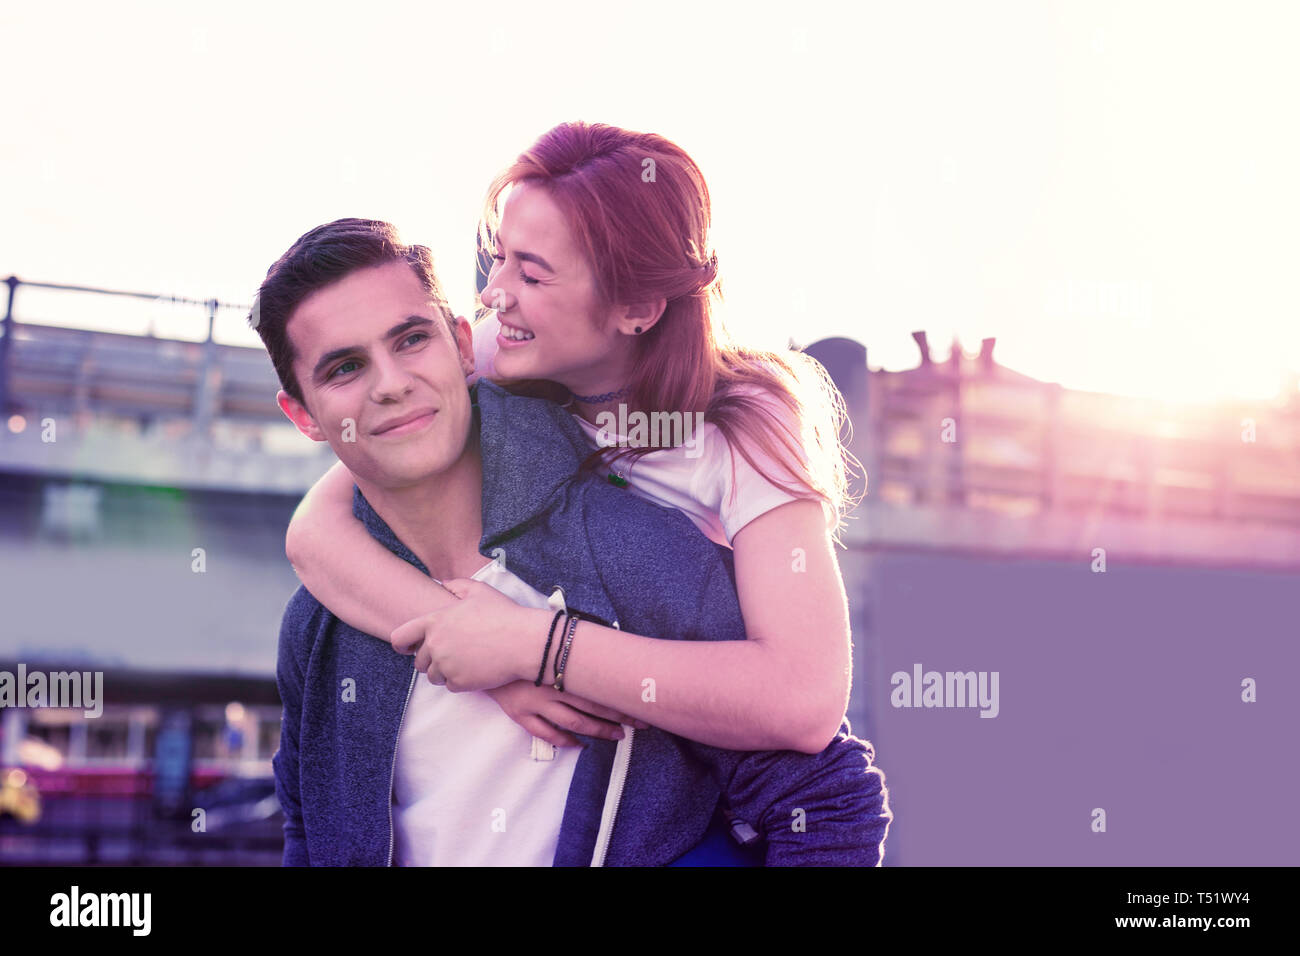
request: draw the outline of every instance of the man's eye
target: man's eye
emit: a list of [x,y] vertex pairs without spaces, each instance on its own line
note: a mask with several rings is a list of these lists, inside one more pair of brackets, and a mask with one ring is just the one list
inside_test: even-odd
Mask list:
[[416,332],[408,336],[403,342],[404,345],[411,343],[413,340],[422,341],[429,338],[429,334],[424,332]]
[[354,369],[352,367],[359,367],[359,363],[354,360],[350,360],[341,364],[331,372],[329,378],[337,377],[341,374],[346,374]]

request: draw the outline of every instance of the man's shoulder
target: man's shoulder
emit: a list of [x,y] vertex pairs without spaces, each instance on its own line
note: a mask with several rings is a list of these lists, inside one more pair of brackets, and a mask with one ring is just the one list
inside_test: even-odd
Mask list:
[[324,623],[322,617],[333,615],[301,584],[288,601],[282,618],[282,628],[298,632],[314,629]]
[[625,540],[634,539],[640,543],[638,551],[647,546],[668,544],[689,549],[702,555],[727,554],[729,550],[718,545],[701,532],[690,518],[680,510],[654,502],[616,485],[598,473],[587,471],[574,476],[574,480],[587,500],[587,525],[589,532],[602,536],[615,535]]
[[336,616],[303,586],[299,586],[287,603],[282,618],[280,636],[281,657],[287,652],[300,660],[310,657],[318,644],[325,642],[331,647],[330,654],[344,654],[348,659],[363,663],[371,661],[377,656],[410,661],[394,651],[389,643],[381,638],[361,632]]
[[[627,600],[644,610],[673,608],[685,631],[700,632],[699,622],[708,619],[712,632],[732,634],[723,621],[733,621],[737,629],[742,626],[736,593],[733,552],[709,539],[683,512],[648,500],[594,476],[581,477],[584,525],[587,545],[598,562],[601,581],[612,596],[615,607],[625,615],[630,627],[635,616]],[[645,589],[645,580],[657,581],[656,588]],[[655,620],[653,626],[661,630],[666,622]]]
[[584,432],[570,412],[554,402],[540,397],[514,394],[489,381],[481,381],[475,386],[474,401],[479,412],[480,444],[484,465],[485,488],[494,471],[507,471],[512,482],[527,480],[538,487],[542,495],[569,477],[593,451]]
[[330,628],[338,619],[304,587],[300,585],[287,602],[281,621],[280,636],[281,652],[288,650],[298,656],[308,653],[318,638]]

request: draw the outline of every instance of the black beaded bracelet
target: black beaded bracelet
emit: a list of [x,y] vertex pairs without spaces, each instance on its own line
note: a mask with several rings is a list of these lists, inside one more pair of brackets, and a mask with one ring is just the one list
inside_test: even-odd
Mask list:
[[565,615],[565,609],[558,610],[552,620],[543,654],[538,676],[534,683],[536,687],[540,687],[543,680],[546,666],[557,623],[561,617]]
[[554,672],[556,679],[553,685],[554,689],[560,692],[564,691],[563,680],[569,652],[580,616],[575,614],[570,616],[566,629],[563,645],[557,651]]
[[552,675],[553,681],[559,677],[562,671],[562,662],[561,657],[562,651],[566,637],[566,632],[570,630],[570,625],[576,629],[576,622],[582,618],[579,612],[573,612],[568,614],[568,619],[565,627],[560,629],[560,645],[556,647],[556,652],[553,663]]

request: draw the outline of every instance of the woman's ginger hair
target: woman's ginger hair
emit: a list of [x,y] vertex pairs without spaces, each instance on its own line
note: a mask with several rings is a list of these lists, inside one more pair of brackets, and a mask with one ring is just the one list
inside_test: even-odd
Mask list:
[[[833,508],[837,525],[850,504],[845,470],[858,464],[839,438],[847,422],[844,400],[821,364],[800,351],[776,352],[743,347],[732,340],[712,306],[721,299],[717,257],[710,244],[711,205],[707,185],[696,163],[679,147],[662,136],[576,121],[551,128],[491,182],[478,237],[484,248],[493,249],[505,193],[523,182],[540,186],[558,206],[594,274],[601,306],[667,300],[660,320],[635,339],[628,410],[703,412],[733,447],[768,480],[799,497],[820,498]],[[566,401],[568,391],[551,383],[514,381],[511,388]],[[604,449],[592,456],[591,464],[645,454],[653,448]],[[786,407],[789,423],[746,386],[755,386]],[[779,475],[750,455],[753,447],[781,466]]]

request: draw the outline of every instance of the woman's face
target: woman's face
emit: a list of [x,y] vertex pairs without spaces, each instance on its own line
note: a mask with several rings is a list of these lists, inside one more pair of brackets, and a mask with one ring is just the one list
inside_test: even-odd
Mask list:
[[574,241],[561,211],[542,186],[525,183],[514,187],[506,200],[496,238],[495,262],[480,299],[485,307],[495,310],[501,323],[494,366],[499,377],[541,379],[558,382],[578,394],[594,394],[622,387],[630,371],[631,347],[629,339],[610,318],[613,312],[600,308],[594,274]]

